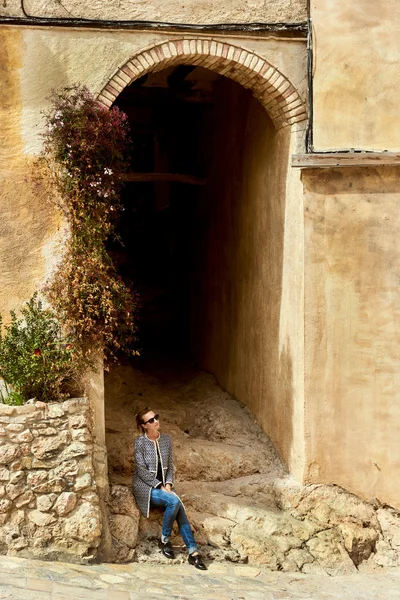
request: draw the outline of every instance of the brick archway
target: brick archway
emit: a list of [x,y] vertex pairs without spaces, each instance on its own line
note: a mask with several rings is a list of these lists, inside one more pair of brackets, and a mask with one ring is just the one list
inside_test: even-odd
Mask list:
[[109,108],[127,85],[149,72],[161,70],[171,65],[190,64],[207,68],[234,80],[250,90],[265,108],[272,120],[276,129],[305,120],[307,116],[305,105],[296,88],[281,72],[259,55],[235,45],[204,38],[186,38],[160,43],[137,53],[118,70],[99,94],[98,99]]

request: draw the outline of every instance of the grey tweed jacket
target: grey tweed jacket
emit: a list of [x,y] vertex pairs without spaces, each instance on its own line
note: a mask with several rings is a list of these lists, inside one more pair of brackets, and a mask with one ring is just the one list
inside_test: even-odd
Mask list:
[[[133,476],[133,490],[137,505],[144,516],[148,519],[150,507],[151,490],[161,483],[165,485],[169,483],[173,485],[174,470],[172,458],[172,441],[170,436],[166,434],[160,434],[158,440],[154,441],[150,440],[146,435],[142,435],[135,440],[134,448],[135,462],[136,464]],[[158,461],[157,444],[160,452],[163,479],[162,483],[157,479]]]

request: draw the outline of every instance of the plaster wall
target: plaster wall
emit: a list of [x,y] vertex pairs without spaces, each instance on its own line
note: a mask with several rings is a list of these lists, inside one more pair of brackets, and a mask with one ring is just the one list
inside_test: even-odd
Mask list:
[[[243,202],[235,217],[243,218],[243,225],[235,224],[245,233],[237,268],[243,270],[246,256],[257,249],[247,230],[253,218],[264,224],[256,232],[256,239],[265,244],[265,254],[255,255],[245,287],[234,290],[235,304],[226,323],[227,328],[234,325],[235,312],[242,294],[261,322],[260,327],[247,313],[238,334],[239,355],[220,365],[221,379],[243,402],[247,402],[262,425],[276,441],[282,454],[295,471],[301,471],[303,446],[302,425],[294,427],[294,423],[302,420],[302,347],[300,329],[301,315],[301,278],[297,279],[298,248],[301,255],[302,240],[296,177],[287,175],[290,154],[297,149],[302,133],[300,124],[276,133],[263,108],[253,98],[248,123],[243,120],[241,102],[225,94],[225,104],[218,109],[223,113],[230,111],[230,127],[249,127],[248,135],[255,138],[255,147],[244,156],[243,171],[248,172],[238,191],[229,182],[231,173],[227,169],[225,201],[232,192],[238,207]],[[0,32],[2,101],[0,108],[0,124],[3,134],[0,168],[2,183],[0,197],[3,218],[0,245],[3,259],[0,269],[0,312],[19,308],[46,280],[61,254],[66,225],[47,200],[48,191],[34,184],[30,175],[30,168],[41,147],[40,133],[43,129],[42,111],[48,108],[48,97],[52,89],[83,82],[95,93],[100,91],[119,67],[140,50],[178,36],[149,32],[106,31],[2,26]],[[287,76],[305,98],[305,40],[264,37],[212,36],[255,52],[265,58]],[[297,234],[298,246],[289,242],[288,230]],[[296,284],[296,297],[288,300],[292,279]],[[97,390],[93,390],[93,403],[102,402]],[[287,192],[293,204],[290,210],[284,199]],[[265,159],[265,167],[261,167],[257,147]],[[261,297],[265,291],[270,294],[271,304]],[[241,149],[235,145],[235,160],[239,160]],[[215,125],[222,145],[224,133]],[[273,239],[264,240],[265,230]],[[103,417],[98,404],[99,423]],[[220,184],[214,179],[215,193]],[[289,313],[292,306],[296,307],[292,317]],[[256,278],[262,275],[262,281],[257,285]],[[98,435],[99,448],[104,444]],[[103,384],[99,379],[93,388]],[[278,373],[279,384],[273,383]],[[98,464],[106,463],[100,456]],[[246,203],[251,196],[255,202]],[[229,238],[228,246],[235,243]],[[277,400],[282,392],[283,400]]]
[[[0,148],[0,201],[2,209],[0,248],[3,259],[0,266],[0,312],[8,314],[9,309],[19,308],[45,281],[58,260],[65,237],[65,223],[47,200],[48,191],[33,184],[30,171],[34,158],[41,150],[40,134],[43,130],[42,111],[48,108],[48,98],[51,90],[76,83],[85,83],[95,94],[100,91],[119,67],[138,51],[175,36],[149,32],[103,31],[2,26],[0,30],[1,43],[0,48],[2,100],[0,104],[0,125],[2,133],[2,144]],[[304,41],[272,38],[220,38],[261,54],[290,78],[305,97]]]
[[398,426],[400,419],[400,376],[398,370],[400,335],[397,326],[400,316],[400,295],[399,291],[400,263],[398,248],[400,225],[397,207],[400,199],[398,172],[395,168],[350,168],[338,170],[310,170],[303,172],[305,214],[305,369],[307,481],[335,483],[369,500],[377,497],[381,502],[400,508],[400,498],[397,473],[400,444]]
[[[21,58],[21,66],[22,135],[25,145],[24,152],[35,153],[40,152],[41,142],[39,134],[43,127],[41,113],[48,105],[47,99],[52,89],[66,86],[76,83],[84,83],[95,93],[99,93],[121,66],[136,53],[170,39],[182,39],[182,34],[163,34],[152,32],[136,32],[71,29],[42,29],[25,27],[21,29],[24,51]],[[287,76],[299,92],[302,98],[306,97],[305,43],[303,39],[290,40],[272,36],[256,37],[212,36],[227,43],[231,43],[254,52],[264,57],[275,67]]]
[[6,318],[10,309],[20,308],[21,302],[27,300],[44,282],[45,274],[50,272],[53,267],[58,245],[64,235],[63,223],[59,216],[46,201],[45,191],[32,182],[32,157],[25,155],[22,127],[23,100],[21,92],[21,71],[23,67],[26,48],[24,44],[22,32],[5,28],[0,30],[0,88],[2,92],[0,106],[0,129],[1,133],[0,156],[0,201],[1,211],[0,234],[0,254],[2,258],[0,265],[0,310]]
[[[49,17],[130,20],[161,21],[161,22],[202,24],[229,23],[239,22],[243,23],[256,22],[272,23],[281,22],[296,22],[305,20],[307,16],[307,0],[253,0],[249,2],[245,0],[230,0],[229,2],[222,0],[172,0],[168,3],[163,0],[122,0],[118,2],[111,0],[94,0],[83,2],[79,0],[65,0],[61,3],[53,0],[25,0],[24,4],[26,12],[32,16]],[[0,7],[0,15],[23,16],[20,0],[8,0]]]
[[[296,193],[295,184],[288,201],[289,179],[298,175],[288,169],[291,137],[289,128],[276,132],[265,110],[245,89],[226,80],[221,80],[216,86],[214,106],[207,130],[210,136],[204,141],[209,153],[208,182],[203,194],[196,217],[197,236],[193,243],[197,253],[194,270],[195,276],[192,298],[193,306],[194,352],[201,366],[215,374],[220,384],[247,406],[274,442],[283,459],[289,464],[291,470],[301,477],[303,458],[303,364],[302,315],[302,223],[301,194]],[[297,206],[290,205],[294,197]]]
[[400,73],[398,66],[400,51],[400,3],[396,0],[386,0],[382,3],[369,0],[359,0],[353,3],[346,0],[311,0],[311,14],[313,25],[314,71],[314,150],[354,149],[399,151],[400,147],[400,126],[398,116],[398,107],[400,99]]

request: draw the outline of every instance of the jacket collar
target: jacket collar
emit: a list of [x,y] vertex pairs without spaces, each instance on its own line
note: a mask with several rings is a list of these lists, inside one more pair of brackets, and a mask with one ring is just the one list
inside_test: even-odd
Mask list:
[[158,436],[156,440],[154,440],[150,439],[147,435],[147,433],[144,434],[145,438],[154,443],[159,441],[159,440],[161,436],[160,432],[158,432]]

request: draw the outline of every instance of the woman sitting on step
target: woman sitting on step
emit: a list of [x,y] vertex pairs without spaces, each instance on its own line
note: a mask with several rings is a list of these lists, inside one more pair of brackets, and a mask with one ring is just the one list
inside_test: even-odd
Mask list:
[[135,440],[135,458],[136,466],[133,477],[133,489],[135,498],[140,510],[145,517],[149,517],[150,506],[161,507],[165,509],[159,546],[164,556],[173,560],[174,554],[170,541],[174,521],[176,520],[182,537],[189,553],[189,563],[202,570],[207,570],[198,552],[196,543],[182,502],[173,489],[173,480],[174,472],[172,458],[172,441],[170,435],[159,433],[159,415],[146,407],[136,415],[137,428],[142,435]]

